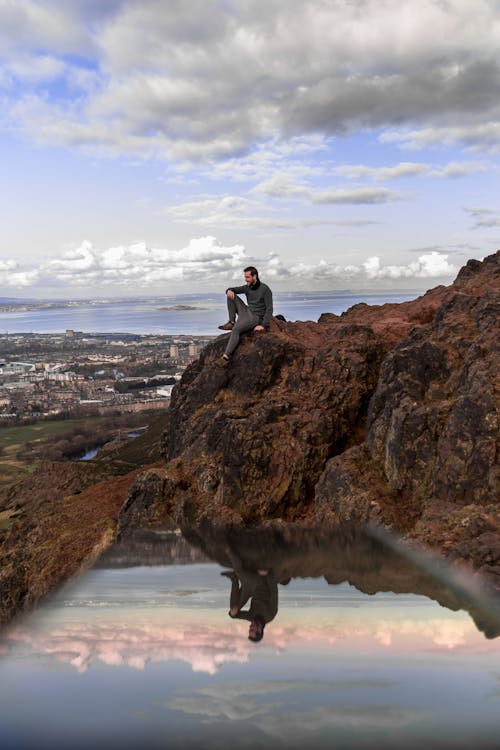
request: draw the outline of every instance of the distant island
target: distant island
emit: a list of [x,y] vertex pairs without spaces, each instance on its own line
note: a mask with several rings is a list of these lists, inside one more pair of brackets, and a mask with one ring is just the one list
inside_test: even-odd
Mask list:
[[177,304],[170,306],[163,306],[158,308],[159,310],[174,311],[200,310],[206,310],[210,308],[205,307],[185,305],[181,304]]
[[35,310],[53,309],[73,307],[83,304],[88,304],[87,302],[83,303],[79,301],[40,301],[42,302],[24,303],[0,304],[0,312],[23,312]]
[[[0,299],[0,313],[19,312],[64,308],[69,308],[83,306],[93,306],[125,302],[131,302],[130,298],[117,298],[114,299],[63,300],[4,300]],[[206,307],[179,304],[168,306],[163,306],[156,309],[171,311],[206,310],[210,308]],[[132,300],[136,302],[142,301],[144,302],[157,303],[162,300],[156,299],[137,297]]]

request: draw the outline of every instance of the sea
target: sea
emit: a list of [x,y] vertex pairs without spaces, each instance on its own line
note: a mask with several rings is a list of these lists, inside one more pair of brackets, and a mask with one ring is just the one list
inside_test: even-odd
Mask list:
[[[58,333],[70,329],[87,333],[122,333],[168,335],[218,335],[217,326],[228,320],[224,294],[191,294],[159,297],[86,301],[68,306],[16,310],[0,312],[0,335],[20,333]],[[345,291],[299,292],[284,292],[274,293],[274,313],[283,315],[289,321],[315,321],[325,312],[340,314],[353,305],[362,302],[372,305],[380,305],[388,302],[397,303],[413,299],[422,293],[414,290],[405,292]]]

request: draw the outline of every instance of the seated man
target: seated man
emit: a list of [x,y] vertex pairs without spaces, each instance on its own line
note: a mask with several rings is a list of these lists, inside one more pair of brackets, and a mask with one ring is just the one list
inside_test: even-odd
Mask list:
[[[258,271],[254,266],[248,266],[244,271],[245,285],[230,288],[226,290],[229,321],[218,328],[222,330],[232,331],[223,356],[224,362],[229,362],[232,354],[238,345],[242,333],[250,330],[263,331],[268,327],[273,313],[273,304],[271,288],[259,280]],[[245,294],[248,306],[236,295]]]
[[[267,623],[274,619],[278,610],[278,592],[277,583],[270,571],[260,570],[256,572],[244,569],[242,564],[235,554],[230,554],[235,571],[224,571],[220,574],[231,579],[230,607],[229,616],[236,619],[244,619],[250,622],[248,636],[249,640],[256,642],[260,641],[264,634],[264,629]],[[242,609],[250,599],[250,605],[248,610]]]

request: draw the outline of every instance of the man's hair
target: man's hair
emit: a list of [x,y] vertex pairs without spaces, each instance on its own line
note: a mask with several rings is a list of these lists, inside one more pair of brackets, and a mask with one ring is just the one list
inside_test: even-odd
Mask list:
[[244,269],[244,273],[249,272],[254,276],[259,277],[258,270],[253,266],[249,266]]

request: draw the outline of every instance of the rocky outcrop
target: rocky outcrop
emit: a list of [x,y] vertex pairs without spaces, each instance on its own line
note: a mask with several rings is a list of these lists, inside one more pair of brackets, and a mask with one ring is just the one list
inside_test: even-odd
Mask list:
[[498,450],[499,446],[499,339],[500,264],[498,253],[482,263],[471,262],[461,272],[428,325],[414,328],[383,360],[377,387],[371,399],[367,417],[367,434],[363,444],[328,463],[317,488],[317,512],[322,516],[329,515],[360,520],[372,519],[389,524],[415,538],[470,560],[478,567],[499,574],[500,507]]
[[469,261],[451,287],[437,287],[414,301],[380,306],[357,305],[341,315],[323,314],[317,323],[273,321],[268,333],[246,335],[228,368],[221,365],[225,335],[206,348],[174,390],[162,449],[166,465],[157,476],[139,477],[120,516],[121,529],[142,524],[153,526],[161,516],[170,522],[198,524],[205,518],[246,525],[269,519],[376,522],[437,547],[449,555],[465,558],[495,574],[500,524],[498,481],[498,310],[500,290],[500,252],[481,261]]

